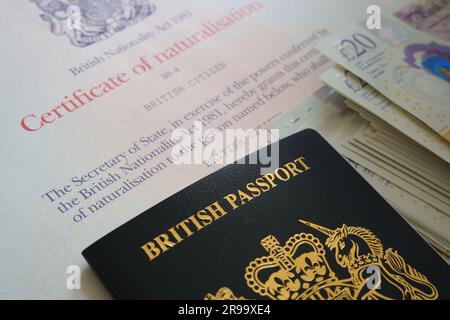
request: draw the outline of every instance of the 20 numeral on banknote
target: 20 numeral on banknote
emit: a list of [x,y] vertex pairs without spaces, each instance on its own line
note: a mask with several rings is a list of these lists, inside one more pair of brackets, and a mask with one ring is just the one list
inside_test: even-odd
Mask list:
[[366,36],[360,33],[354,33],[351,39],[343,39],[340,43],[341,48],[340,51],[344,58],[346,58],[348,62],[350,62],[360,57],[369,51],[367,50],[375,49],[377,46],[373,40]]

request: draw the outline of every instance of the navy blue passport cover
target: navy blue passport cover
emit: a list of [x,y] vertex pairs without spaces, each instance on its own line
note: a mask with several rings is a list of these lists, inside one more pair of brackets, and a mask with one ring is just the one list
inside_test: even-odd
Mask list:
[[312,130],[306,130],[283,139],[279,144],[280,156],[278,169],[267,175],[261,176],[260,165],[231,164],[206,177],[142,213],[89,246],[82,254],[114,298],[123,299],[268,299],[450,299],[450,268],[433,250],[359,175],[318,133]]

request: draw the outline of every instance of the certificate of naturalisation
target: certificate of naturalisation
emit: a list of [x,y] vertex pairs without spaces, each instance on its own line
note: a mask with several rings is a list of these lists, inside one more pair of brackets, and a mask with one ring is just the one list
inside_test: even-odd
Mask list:
[[[174,144],[170,134],[177,128],[191,129],[197,120],[206,128],[260,128],[273,117],[289,109],[322,85],[318,77],[332,63],[315,48],[317,43],[332,32],[365,18],[367,6],[374,1],[348,0],[299,0],[295,1],[249,0],[218,1],[102,0],[25,0],[2,2],[0,13],[0,93],[1,115],[0,246],[0,298],[104,298],[109,297],[81,256],[81,250],[99,238],[146,209],[218,168],[213,164],[191,167],[175,165],[171,150]],[[81,286],[73,288],[66,281],[76,267],[81,269]]]

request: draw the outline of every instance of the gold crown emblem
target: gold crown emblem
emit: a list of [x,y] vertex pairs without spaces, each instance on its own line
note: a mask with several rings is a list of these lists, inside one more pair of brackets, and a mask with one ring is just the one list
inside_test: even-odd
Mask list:
[[268,255],[263,257],[257,258],[250,263],[246,269],[245,276],[247,284],[254,292],[272,299],[302,299],[309,295],[312,288],[316,288],[325,285],[331,281],[337,280],[328,263],[325,257],[325,251],[323,246],[318,239],[311,234],[301,233],[293,236],[288,239],[283,247],[274,236],[270,235],[261,240],[261,244],[268,253]]
[[[426,276],[407,263],[399,253],[391,248],[384,248],[382,242],[372,231],[367,228],[343,225],[334,229],[330,229],[301,219],[301,223],[327,236],[323,244],[313,234],[307,233],[296,234],[288,239],[284,245],[280,244],[276,237],[269,235],[262,239],[260,243],[268,254],[257,258],[250,262],[246,268],[244,277],[247,285],[251,290],[261,296],[276,300],[301,299],[327,300],[332,299],[437,299],[438,293],[437,288],[428,280]],[[205,298],[235,299],[237,297],[227,288],[222,288],[214,295],[209,294]],[[331,268],[327,258],[334,262],[332,266],[339,276]],[[370,275],[366,274],[369,268],[376,271]]]

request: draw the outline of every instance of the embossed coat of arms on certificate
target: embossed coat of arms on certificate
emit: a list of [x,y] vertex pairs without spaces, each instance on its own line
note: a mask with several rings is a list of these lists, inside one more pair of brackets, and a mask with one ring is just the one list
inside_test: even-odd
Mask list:
[[44,0],[31,0],[41,11],[40,17],[49,24],[50,30],[53,34],[60,36],[66,36],[75,47],[85,47],[106,39],[130,26],[139,22],[150,16],[155,12],[156,8],[154,4],[147,0]]

